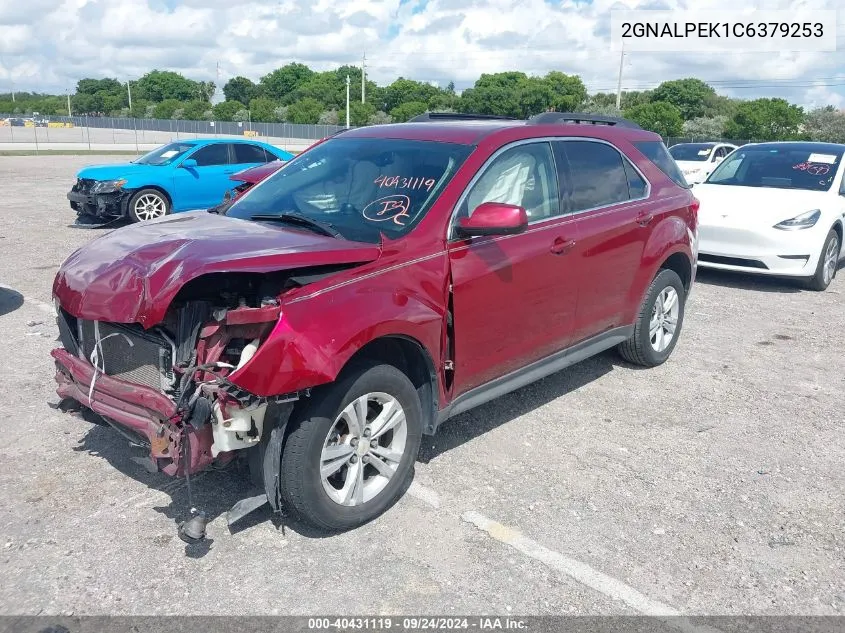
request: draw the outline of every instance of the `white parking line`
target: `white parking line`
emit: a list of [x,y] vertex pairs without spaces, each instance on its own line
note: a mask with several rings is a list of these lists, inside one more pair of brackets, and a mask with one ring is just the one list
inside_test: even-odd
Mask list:
[[711,627],[695,625],[686,618],[681,617],[681,612],[668,605],[652,599],[621,581],[601,572],[582,562],[563,555],[545,547],[523,535],[518,531],[492,520],[475,511],[464,512],[461,518],[486,533],[494,539],[528,556],[594,590],[612,599],[620,601],[644,615],[655,616],[674,628],[690,633],[714,633],[718,630]]
[[435,508],[440,508],[440,501],[439,497],[435,491],[421,485],[414,481],[409,488],[407,492],[409,495]]

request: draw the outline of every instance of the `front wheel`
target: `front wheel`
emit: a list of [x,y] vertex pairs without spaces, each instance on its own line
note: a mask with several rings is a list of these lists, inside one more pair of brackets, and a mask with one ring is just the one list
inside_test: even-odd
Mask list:
[[640,310],[632,337],[618,346],[619,353],[628,362],[647,367],[654,367],[666,361],[675,347],[683,322],[686,294],[682,281],[675,271],[663,268],[652,282]]
[[836,275],[838,265],[840,249],[840,243],[838,234],[832,229],[826,238],[821,251],[815,274],[807,280],[807,287],[813,290],[822,291],[826,290]]
[[291,429],[284,446],[280,470],[281,493],[286,503],[307,523],[327,531],[347,530],[372,520],[393,505],[404,492],[410,482],[421,439],[421,406],[414,386],[402,372],[390,365],[367,363],[348,370],[337,382],[314,394],[304,410],[291,420]]
[[140,190],[133,195],[129,202],[128,209],[128,214],[131,221],[137,223],[162,217],[170,213],[170,204],[165,195],[161,191],[154,189],[148,188]]

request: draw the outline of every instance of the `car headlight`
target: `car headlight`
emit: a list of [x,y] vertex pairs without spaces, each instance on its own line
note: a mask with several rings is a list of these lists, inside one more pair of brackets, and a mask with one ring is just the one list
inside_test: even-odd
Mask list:
[[792,218],[783,221],[775,225],[774,228],[782,230],[798,230],[810,228],[814,226],[822,213],[819,209],[814,209],[801,214]]
[[91,189],[91,192],[95,194],[106,193],[113,193],[120,190],[125,185],[127,181],[126,179],[117,179],[113,180],[97,181]]

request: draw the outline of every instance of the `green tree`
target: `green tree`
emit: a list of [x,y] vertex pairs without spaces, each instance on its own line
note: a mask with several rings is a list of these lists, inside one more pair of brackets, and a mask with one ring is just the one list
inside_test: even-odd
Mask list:
[[337,111],[332,109],[321,113],[317,123],[321,125],[339,125],[339,115]]
[[230,79],[223,87],[223,92],[225,100],[236,101],[243,103],[249,103],[258,96],[258,90],[256,84],[246,77],[238,76]]
[[174,99],[180,101],[186,101],[200,97],[200,83],[188,79],[176,72],[154,70],[149,72],[133,83],[133,96],[153,102],[161,102],[167,99]]
[[286,101],[300,86],[308,81],[315,73],[307,66],[303,64],[294,62],[277,69],[261,78],[259,84],[264,95],[273,99]]
[[665,102],[657,101],[634,106],[624,111],[625,118],[635,122],[645,129],[655,132],[665,138],[680,135],[682,131],[683,120],[679,110],[676,106]]
[[334,108],[338,109],[345,108],[345,81],[341,87],[335,72],[330,71],[326,72],[315,73],[281,101],[285,105],[289,105],[296,101],[307,99],[313,99],[323,104],[323,110]]
[[464,91],[457,106],[461,112],[505,116],[519,117],[523,109],[520,103],[519,92],[520,84],[527,81],[527,74],[520,72],[511,71],[491,74],[483,74],[475,83],[473,88]]
[[252,121],[269,122],[276,121],[275,111],[276,105],[273,101],[265,97],[258,97],[249,101],[249,108]]
[[232,120],[236,122],[246,122],[252,119],[249,110],[244,107],[236,112],[232,117]]
[[543,78],[543,82],[548,86],[551,96],[551,101],[550,106],[557,111],[575,111],[584,104],[587,98],[587,91],[580,77],[573,75],[567,75],[558,71],[551,71]]
[[155,105],[154,114],[154,118],[159,119],[169,119],[173,117],[174,112],[182,106],[182,103],[176,99],[167,99]]
[[184,118],[190,120],[202,120],[205,112],[208,108],[208,103],[199,99],[195,99],[184,104],[183,110]]
[[425,102],[417,101],[412,101],[410,102],[401,103],[391,110],[389,114],[393,121],[398,122],[405,122],[414,117],[424,113],[429,109]]
[[780,98],[761,98],[751,101],[744,102],[738,105],[736,113],[728,122],[725,129],[725,133],[729,138],[740,139],[765,140],[785,140],[796,139],[804,119],[803,109]]
[[708,99],[716,97],[715,89],[695,77],[662,82],[654,91],[652,95],[652,101],[670,103],[679,110],[684,120],[704,116]]
[[147,107],[151,105],[149,102],[143,99],[133,99],[133,103],[132,107],[129,112],[129,116],[136,118],[146,118]]
[[[375,106],[370,103],[363,103],[359,101],[350,103],[350,124],[353,126],[363,126],[368,124],[369,120],[376,112]],[[344,125],[345,123],[345,112],[344,114]]]
[[325,109],[324,105],[318,100],[311,98],[304,98],[290,105],[287,112],[287,120],[293,123],[302,124],[316,124],[321,114]]
[[391,111],[402,104],[410,102],[416,102],[429,103],[434,99],[439,96],[440,91],[435,87],[429,84],[401,77],[385,87],[384,94],[384,106],[387,111]]
[[244,104],[236,101],[227,101],[229,100],[218,103],[212,109],[215,120],[222,121],[232,121],[236,113],[240,110],[244,109]]
[[388,124],[393,122],[392,117],[386,113],[382,111],[376,111],[370,118],[368,122],[369,125],[375,125]]
[[836,143],[845,143],[845,111],[837,111],[832,105],[824,108],[815,109],[808,114],[805,127],[805,132],[811,140]]
[[708,117],[700,117],[683,122],[683,134],[694,138],[705,139],[718,139],[724,137],[724,133],[728,118],[723,115]]

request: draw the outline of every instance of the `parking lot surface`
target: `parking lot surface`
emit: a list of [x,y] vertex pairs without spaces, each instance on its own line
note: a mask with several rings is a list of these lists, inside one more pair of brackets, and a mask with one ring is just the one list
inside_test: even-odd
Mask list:
[[845,273],[824,293],[807,292],[790,282],[702,272],[689,301],[681,339],[670,361],[655,369],[639,371],[608,352],[452,420],[423,442],[411,491],[381,519],[351,532],[326,538],[287,521],[278,526],[261,510],[230,534],[224,512],[250,489],[244,474],[231,470],[208,472],[194,480],[195,502],[212,515],[206,546],[187,546],[177,538],[175,521],[187,517],[185,481],[147,472],[129,459],[139,454],[114,431],[56,411],[50,349],[57,345],[51,306],[51,282],[60,263],[76,248],[104,231],[67,228],[74,218],[65,197],[79,166],[125,157],[0,157],[0,180],[6,184],[0,207],[0,336],[2,343],[0,418],[0,568],[1,614],[540,614],[845,614],[845,440],[843,434],[845,379]]

